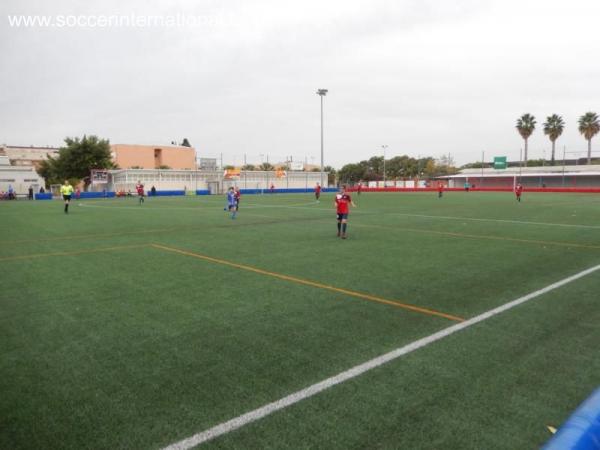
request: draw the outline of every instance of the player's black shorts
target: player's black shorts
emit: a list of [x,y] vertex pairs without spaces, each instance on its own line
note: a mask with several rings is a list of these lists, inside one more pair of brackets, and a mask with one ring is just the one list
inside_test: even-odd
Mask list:
[[338,213],[337,216],[337,220],[340,221],[348,218],[348,214],[346,213]]
[[70,201],[71,199],[71,195],[63,195],[63,199],[66,201]]

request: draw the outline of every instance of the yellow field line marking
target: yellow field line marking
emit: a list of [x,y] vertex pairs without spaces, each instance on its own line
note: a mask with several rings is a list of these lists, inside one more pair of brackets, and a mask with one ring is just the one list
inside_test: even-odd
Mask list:
[[212,257],[206,255],[153,243],[151,246],[155,248],[170,252],[184,255],[223,265],[264,275],[299,284],[306,285],[354,297],[379,303],[386,304],[427,315],[441,317],[450,320],[460,322],[464,321],[464,318],[429,309],[382,298],[377,296],[358,292],[328,285],[313,281],[269,271],[250,266]]
[[8,261],[26,259],[31,259],[48,257],[63,256],[73,256],[82,254],[103,252],[123,250],[136,248],[147,247],[150,245],[146,244],[137,244],[135,245],[117,246],[82,250],[72,251],[45,253],[25,255],[21,255],[5,257],[0,257],[0,261]]
[[550,241],[527,239],[514,238],[488,235],[480,235],[451,232],[418,229],[399,227],[377,225],[359,224],[353,223],[352,226],[359,227],[373,228],[393,230],[446,236],[461,238],[475,239],[494,240],[533,244],[540,245],[553,245],[557,246],[582,248],[596,250],[600,250],[600,246],[557,241]]
[[[152,233],[159,233],[183,231],[184,232],[188,231],[191,232],[202,230],[206,230],[207,226],[210,228],[215,227],[212,225],[205,226],[181,226],[146,230],[130,231],[125,231],[110,233],[100,233],[80,235],[63,236],[37,239],[13,240],[0,242],[0,245],[11,245],[58,241],[71,240],[81,240],[97,238],[105,238],[118,237],[128,235],[138,235]],[[276,219],[275,217],[266,215],[244,212],[242,216],[257,217],[271,219]],[[278,223],[274,221],[268,223],[254,222],[249,225],[264,225],[274,224]],[[313,221],[318,221],[325,220],[327,219],[314,219]],[[217,226],[220,228],[224,228],[224,226]]]
[[69,240],[75,240],[91,238],[117,237],[127,235],[131,235],[153,233],[157,233],[178,231],[180,228],[173,227],[167,228],[145,230],[116,232],[112,233],[103,233],[80,235],[64,236],[48,238],[19,240],[14,240],[3,242],[1,244],[19,244],[32,243],[47,242]]

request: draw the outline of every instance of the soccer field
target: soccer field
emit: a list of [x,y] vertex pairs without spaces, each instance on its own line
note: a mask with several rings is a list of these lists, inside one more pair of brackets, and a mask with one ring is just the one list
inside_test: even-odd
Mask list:
[[[66,216],[59,201],[0,202],[0,449],[160,449],[188,438],[206,448],[271,448],[534,449],[551,437],[546,425],[558,426],[600,383],[600,197],[588,194],[526,194],[519,204],[511,193],[446,192],[441,200],[428,193],[353,193],[357,208],[351,209],[347,240],[337,239],[333,194],[324,194],[318,204],[310,194],[243,196],[238,217],[232,221],[224,210],[224,197],[149,198],[141,207],[135,199],[75,200]],[[516,300],[520,302],[503,310],[494,309]],[[374,359],[401,348],[383,361]],[[286,402],[262,408],[287,396]]]

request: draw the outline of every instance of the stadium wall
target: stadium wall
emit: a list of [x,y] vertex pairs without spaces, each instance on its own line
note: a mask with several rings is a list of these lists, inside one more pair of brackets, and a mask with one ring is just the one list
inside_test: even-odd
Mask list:
[[[240,189],[241,195],[274,194],[305,193],[313,193],[315,189],[291,188],[289,189]],[[108,191],[106,192],[83,192],[77,197],[74,196],[73,199],[90,199],[113,198],[119,197],[115,191]],[[190,193],[189,191],[179,190],[164,190],[160,191],[156,190],[155,196],[148,192],[148,197],[179,196],[184,196]],[[43,194],[35,194],[35,200],[52,200],[53,198],[52,193],[45,193]],[[196,195],[211,195],[210,190],[195,190],[197,191],[191,191]],[[323,188],[321,192],[336,192],[338,188]],[[55,199],[62,199],[58,195]],[[133,196],[138,196],[134,192]]]
[[[544,188],[536,187],[525,187],[524,192],[557,193],[600,193],[600,187],[596,188],[556,188],[548,187]],[[362,187],[362,192],[436,192],[438,191],[436,187],[404,188],[391,187],[381,188],[366,188]],[[491,192],[513,192],[512,184],[510,187],[482,187],[476,186],[475,188],[471,187],[468,191]],[[466,190],[462,187],[445,187],[443,192],[463,192]],[[347,190],[353,193],[357,191],[357,187],[352,187]]]

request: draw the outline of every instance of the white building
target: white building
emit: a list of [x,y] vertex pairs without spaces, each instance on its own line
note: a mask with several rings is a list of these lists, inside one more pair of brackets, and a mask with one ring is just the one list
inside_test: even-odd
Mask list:
[[17,195],[26,195],[30,186],[34,188],[34,192],[39,192],[40,187],[44,186],[44,180],[37,173],[33,166],[14,166],[10,164],[9,158],[5,155],[0,154],[0,192],[7,192],[11,186]]
[[[127,169],[125,170],[109,170],[106,179],[92,185],[92,190],[99,191],[105,190],[110,191],[134,191],[138,179],[148,190],[153,186],[158,190],[185,190],[190,191],[207,190],[214,194],[222,193],[230,186],[236,186],[242,189],[268,190],[272,187],[276,189],[313,189],[315,185],[321,181],[321,172],[269,171],[223,171],[179,170],[137,169]],[[327,188],[328,173],[324,173],[323,178]]]
[[462,188],[466,182],[477,188],[512,188],[518,183],[531,188],[600,188],[600,165],[556,165],[554,166],[522,167],[512,167],[497,170],[492,168],[476,169],[464,169],[458,174],[438,178],[448,180],[448,186]]

